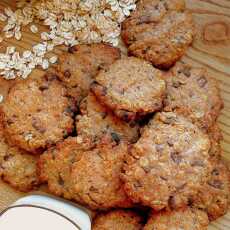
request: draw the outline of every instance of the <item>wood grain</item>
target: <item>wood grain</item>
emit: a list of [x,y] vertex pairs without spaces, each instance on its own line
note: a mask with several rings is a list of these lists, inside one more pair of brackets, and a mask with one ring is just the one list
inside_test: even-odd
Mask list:
[[[229,161],[230,166],[230,0],[186,0],[188,9],[193,14],[197,27],[197,36],[192,46],[183,58],[183,60],[196,66],[202,66],[207,68],[211,76],[219,81],[222,97],[225,103],[225,107],[221,114],[219,121],[220,127],[223,133],[224,139],[222,143],[223,155],[226,161]],[[24,28],[23,40],[19,42],[12,39],[5,41],[0,44],[0,52],[5,50],[5,47],[11,45],[16,46],[20,52],[26,49],[30,49],[35,44],[40,41],[39,35],[31,34],[28,28]],[[0,210],[4,208],[22,194],[14,191],[7,186],[0,183]],[[226,216],[211,224],[209,228],[211,230],[225,230],[230,229],[230,212]],[[9,86],[16,81],[7,81],[0,79],[0,94],[6,94]],[[1,0],[0,5],[0,12],[7,6],[15,7],[15,1]],[[31,77],[39,77],[44,71],[37,69],[33,72]],[[58,54],[65,48],[63,47],[57,47],[53,53]],[[43,31],[47,29],[43,26],[39,25],[39,30]],[[0,21],[0,30],[4,24]]]

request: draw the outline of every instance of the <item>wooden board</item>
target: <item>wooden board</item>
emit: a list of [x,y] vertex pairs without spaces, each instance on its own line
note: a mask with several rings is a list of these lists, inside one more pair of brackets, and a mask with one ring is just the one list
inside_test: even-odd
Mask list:
[[[220,127],[223,133],[224,139],[222,143],[223,154],[226,161],[229,161],[230,166],[230,0],[186,0],[188,9],[193,13],[197,28],[197,36],[192,46],[183,58],[183,60],[196,66],[202,66],[207,68],[211,75],[219,81],[221,90],[221,94],[225,104],[225,107],[221,114],[219,121]],[[30,49],[32,46],[40,41],[39,35],[33,34],[30,32],[28,28],[24,28],[23,40],[19,42],[12,39],[8,40],[0,44],[0,52],[4,51],[6,46],[12,45],[17,47],[20,52],[26,49]],[[23,194],[15,191],[0,181],[0,211]],[[226,216],[211,224],[209,228],[211,230],[225,230],[230,229],[230,211]],[[7,81],[0,79],[0,94],[6,94],[9,86],[13,83],[11,81]],[[5,0],[0,0],[0,12],[7,6],[15,7],[15,1]],[[44,71],[37,69],[33,72],[32,77],[39,77]],[[58,55],[65,47],[59,47],[53,52]],[[39,25],[40,32],[47,29]],[[4,24],[0,21],[0,30]]]

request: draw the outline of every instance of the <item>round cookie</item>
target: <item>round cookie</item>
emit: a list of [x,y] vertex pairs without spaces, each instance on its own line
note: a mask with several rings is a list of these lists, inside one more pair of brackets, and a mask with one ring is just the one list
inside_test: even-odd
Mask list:
[[91,83],[98,72],[102,69],[106,68],[116,60],[120,58],[120,53],[119,49],[113,47],[107,44],[99,43],[100,44],[78,45],[70,48],[68,53],[66,52],[60,55],[59,61],[56,67],[56,72],[59,77],[64,83],[68,87],[68,91],[71,96],[77,97],[78,102],[80,98],[87,96],[89,89]]
[[190,44],[192,43],[195,32],[194,26],[191,14],[185,11],[185,5],[184,0],[156,0],[152,1],[148,0],[142,0],[137,3],[137,9],[131,15],[131,16],[124,21],[122,27],[122,37],[125,43],[128,47],[128,50],[131,55],[142,58],[151,62],[156,66],[160,68],[169,68],[183,55]]
[[49,150],[43,155],[41,157],[39,164],[39,169],[42,181],[46,181],[51,192],[59,196],[63,196],[68,199],[72,199],[88,206],[93,209],[105,209],[115,207],[127,207],[131,206],[131,202],[124,193],[119,176],[127,149],[127,144],[120,143],[118,146],[116,142],[112,142],[105,137],[101,141],[96,148],[91,149],[83,144],[78,142],[78,138],[72,138],[70,137],[63,142],[58,144],[57,147]]
[[110,137],[103,137],[101,143],[98,144],[96,148],[84,152],[81,157],[73,166],[71,177],[71,180],[73,180],[75,193],[79,195],[82,200],[92,209],[105,209],[123,207],[132,207],[132,202],[126,195],[123,189],[123,184],[120,178],[120,174],[122,169],[124,158],[127,153],[127,144],[122,143],[118,144],[110,141]]
[[114,210],[107,213],[100,214],[94,219],[92,229],[93,230],[139,230],[143,229],[142,220],[142,218],[134,212],[133,211],[123,210]]
[[110,66],[109,66],[107,70],[101,71],[96,77],[96,81],[91,85],[91,89],[101,103],[105,105],[113,111],[117,116],[126,121],[134,120],[147,114],[161,109],[164,96],[165,92],[165,82],[161,78],[161,72],[153,67],[147,62],[143,60],[133,57],[127,57],[122,59],[118,60]]
[[152,213],[147,223],[144,228],[144,230],[183,230],[207,230],[209,222],[206,213],[197,209],[194,209],[186,208],[181,210],[173,211],[164,211],[157,213]]
[[144,205],[149,206],[158,211],[166,207],[175,209],[187,205],[190,195],[195,195],[200,187],[207,179],[208,170],[210,166],[209,161],[209,156],[210,142],[208,136],[201,131],[198,127],[194,125],[188,120],[173,113],[158,113],[154,118],[144,129],[141,137],[136,144],[134,144],[126,161],[122,178],[124,181],[124,188],[129,197],[136,203],[140,203]]
[[13,187],[20,191],[25,192],[29,191],[35,188],[39,183],[38,177],[37,176],[36,169],[37,157],[31,155],[26,152],[15,147],[10,146],[6,141],[3,135],[2,127],[0,124],[0,176],[3,180],[4,181],[8,183]]
[[27,151],[34,153],[41,152],[49,146],[61,140],[73,131],[73,112],[75,109],[72,99],[68,97],[66,88],[52,75],[46,75],[40,78],[27,80],[16,84],[11,88],[7,97],[2,106],[3,120],[6,136],[9,142]]
[[171,74],[165,77],[167,87],[166,88],[166,97],[164,101],[164,111],[173,111],[191,119],[195,123],[202,129],[207,130],[213,126],[223,107],[223,103],[220,94],[217,81],[209,76],[206,69],[193,67],[189,65],[179,63],[171,70]]
[[78,136],[82,137],[83,141],[94,144],[100,141],[101,137],[105,134],[109,134],[115,141],[120,142],[120,140],[124,140],[132,143],[137,141],[139,134],[139,125],[134,125],[128,124],[114,116],[109,110],[104,107],[98,102],[93,94],[90,94],[81,102],[80,107],[81,115],[77,115],[76,120],[76,127]]
[[211,221],[215,220],[220,217],[227,213],[229,207],[230,195],[230,174],[229,170],[225,164],[221,161],[212,161],[212,167],[209,174],[207,182],[201,187],[197,195],[195,195],[192,199],[193,206],[203,210],[207,213],[210,220]]

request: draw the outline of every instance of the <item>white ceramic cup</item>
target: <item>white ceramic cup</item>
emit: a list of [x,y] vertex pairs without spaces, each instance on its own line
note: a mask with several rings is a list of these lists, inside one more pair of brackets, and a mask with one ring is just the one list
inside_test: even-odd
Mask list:
[[68,230],[91,230],[91,215],[86,209],[82,207],[61,199],[47,195],[39,194],[33,194],[24,197],[18,200],[0,214],[0,230],[39,230],[43,229]]

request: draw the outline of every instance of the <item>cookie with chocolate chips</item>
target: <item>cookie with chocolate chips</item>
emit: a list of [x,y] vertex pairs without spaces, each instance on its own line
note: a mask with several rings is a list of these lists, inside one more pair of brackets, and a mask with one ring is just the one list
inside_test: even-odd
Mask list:
[[176,230],[174,229],[183,230],[207,230],[209,222],[206,213],[197,209],[185,208],[180,210],[174,211],[164,211],[157,213],[153,213],[151,214],[147,223],[144,227],[143,229],[146,230]]
[[46,75],[42,77],[34,79],[29,79],[15,84],[10,90],[2,106],[4,130],[7,140],[11,143],[27,151],[34,153],[41,152],[49,146],[63,139],[72,132],[73,126],[73,113],[75,110],[75,106],[71,98],[67,96],[67,89],[52,75]]
[[220,217],[227,213],[229,207],[230,195],[230,173],[228,168],[227,167],[221,160],[217,161],[213,160],[215,161],[212,161],[212,165],[211,169],[209,173],[207,182],[201,187],[198,193],[198,194],[193,197],[191,203],[192,201],[193,206],[203,210],[207,213],[210,220],[211,221],[215,220]]
[[80,107],[81,114],[76,116],[76,127],[78,135],[83,138],[83,142],[88,142],[92,144],[98,143],[103,135],[108,134],[118,143],[122,140],[124,140],[132,143],[137,141],[139,134],[139,126],[135,124],[130,124],[126,123],[115,116],[109,110],[104,107],[98,102],[93,94],[90,94],[81,102]]
[[71,137],[60,143],[54,148],[47,151],[41,158],[39,162],[39,166],[40,176],[43,181],[48,183],[49,190],[56,195],[71,199],[86,205],[92,209],[106,209],[116,207],[128,207],[132,206],[132,203],[126,195],[123,189],[121,181],[119,177],[120,171],[121,173],[124,158],[127,153],[127,145],[123,143],[118,144],[109,137],[105,136],[95,148],[79,143],[77,137]]
[[68,88],[68,93],[78,100],[88,95],[89,87],[92,82],[94,78],[101,69],[105,69],[116,60],[120,58],[120,53],[119,49],[113,47],[107,44],[99,43],[100,44],[77,45],[70,48],[68,53],[66,52],[61,55],[58,63],[56,67],[56,72],[59,77]]
[[210,167],[209,158],[210,141],[207,135],[203,133],[200,129],[185,118],[171,112],[169,113],[158,113],[143,130],[141,138],[133,146],[127,158],[122,177],[124,184],[124,188],[129,197],[136,203],[140,203],[144,205],[149,206],[158,211],[164,208],[171,208],[176,209],[187,205],[191,195],[197,194],[199,188],[207,179],[208,171]]
[[195,32],[194,26],[191,14],[185,11],[185,4],[184,0],[140,0],[137,4],[137,9],[131,13],[131,16],[124,21],[122,25],[122,31],[121,35],[125,43],[128,47],[128,50],[131,55],[145,59],[151,62],[155,66],[161,68],[170,68],[176,61],[182,57],[189,45],[192,43]]
[[145,115],[161,109],[163,100],[165,93],[165,83],[162,79],[162,73],[156,69],[149,63],[143,60],[133,57],[126,57],[115,62],[106,70],[102,71],[96,76],[95,81],[91,86],[91,89],[100,102],[111,110],[120,118],[125,121],[130,121],[137,120]]
[[119,210],[114,210],[106,213],[102,213],[97,216],[96,217],[93,222],[92,230],[139,230],[143,229],[142,220],[142,218],[136,213],[132,211],[117,209]]
[[206,69],[202,68],[192,67],[189,65],[181,63],[177,63],[177,65],[172,69],[170,74],[165,77],[166,83],[166,97],[164,101],[164,111],[172,111],[182,115],[189,118],[201,128],[209,132],[215,124],[216,120],[219,115],[222,108],[223,108],[223,104],[222,100],[220,96],[220,92],[217,81],[208,74]]
[[39,180],[36,171],[36,165],[38,158],[35,156],[31,155],[26,152],[8,144],[3,134],[2,126],[0,123],[0,177],[11,186],[18,190],[23,192],[27,192],[37,187],[39,183]]

